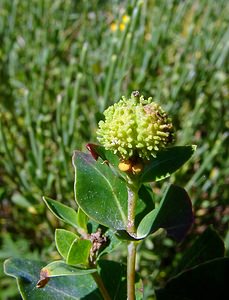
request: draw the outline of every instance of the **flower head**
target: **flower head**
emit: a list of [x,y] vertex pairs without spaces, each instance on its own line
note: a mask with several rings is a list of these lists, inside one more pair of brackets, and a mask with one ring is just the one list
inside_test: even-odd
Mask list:
[[107,108],[104,113],[105,120],[99,122],[99,128],[97,131],[98,140],[107,150],[111,150],[119,155],[121,159],[125,160],[132,159],[149,159],[153,156],[156,157],[158,151],[166,147],[173,139],[173,126],[165,111],[157,104],[153,102],[151,97],[146,100],[143,96],[140,97],[139,93],[136,91],[132,93],[131,99],[127,99],[124,97],[117,103]]

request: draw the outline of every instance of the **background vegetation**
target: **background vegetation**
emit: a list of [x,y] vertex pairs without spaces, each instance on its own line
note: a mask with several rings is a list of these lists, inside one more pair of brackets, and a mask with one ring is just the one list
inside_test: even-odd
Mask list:
[[[229,125],[228,59],[229,47],[229,31],[228,26],[229,6],[226,0],[146,1],[100,1],[46,0],[18,1],[0,0],[0,153],[1,157],[0,166],[1,244],[0,257],[1,261],[10,256],[38,258],[49,261],[57,256],[53,241],[53,231],[60,224],[47,210],[41,199],[43,194],[75,207],[73,191],[73,169],[71,163],[71,156],[74,149],[84,149],[87,141],[96,142],[95,134],[97,123],[104,109],[124,95],[128,96],[134,90],[139,90],[145,97],[152,96],[172,116],[177,132],[176,145],[194,144],[198,146],[195,156],[184,168],[168,180],[186,188],[192,199],[196,216],[194,225],[186,240],[179,246],[163,235],[148,239],[140,246],[138,267],[147,287],[147,299],[153,296],[153,286],[160,286],[171,274],[179,258],[179,253],[189,246],[192,240],[211,223],[226,242],[227,252],[229,247],[228,223],[229,171],[228,133]],[[15,280],[4,276],[1,269],[0,299],[16,299],[17,292]],[[167,182],[153,187],[155,193],[159,195],[166,186]],[[115,258],[122,258],[124,249],[120,249]]]

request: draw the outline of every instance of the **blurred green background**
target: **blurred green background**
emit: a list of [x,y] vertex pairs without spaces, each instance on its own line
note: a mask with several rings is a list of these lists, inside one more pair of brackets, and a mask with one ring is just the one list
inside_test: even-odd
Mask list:
[[[194,206],[195,223],[187,238],[181,245],[177,245],[163,234],[146,240],[139,248],[138,267],[144,279],[146,299],[153,299],[153,288],[161,285],[170,276],[182,250],[188,247],[192,240],[211,223],[225,240],[227,252],[229,247],[228,223],[229,217],[229,89],[228,65],[229,57],[229,5],[227,0],[183,0],[114,1],[38,0],[25,1],[15,0],[0,0],[0,203],[1,207],[0,262],[10,256],[23,257],[49,261],[57,256],[53,240],[54,228],[61,225],[47,210],[41,199],[45,195],[75,207],[73,191],[73,169],[71,163],[71,156],[74,149],[84,150],[87,142],[96,142],[95,132],[103,110],[109,105],[119,100],[122,95],[129,96],[134,89],[146,97],[152,96],[172,117],[177,132],[176,145],[194,144],[198,146],[195,156],[179,171],[164,183],[152,187],[158,198],[169,182],[175,182],[188,190]],[[1,266],[0,275],[0,299],[19,299],[15,281],[4,275]],[[124,259],[124,250],[120,249],[114,258]]]

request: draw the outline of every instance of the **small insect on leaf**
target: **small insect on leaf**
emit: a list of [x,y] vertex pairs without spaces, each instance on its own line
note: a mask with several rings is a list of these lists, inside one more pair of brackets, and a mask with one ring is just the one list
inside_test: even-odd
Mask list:
[[50,280],[49,275],[49,271],[47,269],[43,268],[40,273],[40,278],[36,285],[37,288],[41,288],[45,287],[49,280]]

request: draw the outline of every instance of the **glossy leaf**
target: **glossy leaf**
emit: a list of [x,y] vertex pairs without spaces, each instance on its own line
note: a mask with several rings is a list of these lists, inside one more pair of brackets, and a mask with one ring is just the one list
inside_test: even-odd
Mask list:
[[92,245],[91,241],[87,240],[79,239],[75,239],[77,240],[74,240],[69,250],[66,261],[67,264],[75,266],[78,265],[88,265],[89,258],[90,252]]
[[65,222],[71,225],[76,228],[78,228],[77,221],[77,212],[73,209],[55,200],[51,199],[47,197],[43,197],[43,199],[45,203],[50,210],[56,217]]
[[79,208],[78,207],[77,216],[77,222],[80,228],[81,228],[86,232],[88,231],[87,227],[89,219],[87,215]]
[[96,271],[96,269],[86,269],[78,268],[71,266],[60,260],[61,261],[56,261],[52,262],[44,267],[45,268],[42,268],[41,272],[45,273],[47,278],[48,277],[51,278],[51,277],[64,276],[68,276],[83,275],[92,273]]
[[122,229],[126,228],[127,222],[127,189],[125,183],[121,179],[114,175],[108,165],[100,160],[96,161],[90,154],[86,154],[78,151],[75,151],[73,158],[73,162],[75,169],[75,197],[78,204],[83,211],[92,219],[101,224],[114,229]]
[[189,229],[193,221],[192,205],[188,195],[186,191],[182,188],[174,185],[170,185],[164,197],[161,201],[159,206],[144,217],[140,223],[137,229],[137,238],[143,238],[161,228],[166,229],[169,236],[171,236],[178,241],[182,240]]
[[84,297],[88,300],[103,300],[99,293],[96,285],[91,275],[92,274],[88,274],[79,276],[66,276],[54,277],[50,279],[46,285],[42,288],[36,288],[37,283],[40,277],[40,271],[44,264],[45,263],[30,260],[18,259],[9,259],[5,262],[4,267],[5,272],[7,275],[15,277],[17,280],[18,287],[22,297],[25,300],[42,300],[46,299],[49,300],[53,299],[58,300],[76,300],[83,299]]
[[142,184],[140,189],[138,193],[139,198],[138,198],[136,210],[135,225],[136,226],[138,226],[140,222],[143,218],[145,216],[151,211],[154,209],[155,205],[153,199],[153,195],[152,188],[147,184]]
[[156,291],[157,300],[182,300],[186,299],[193,300],[199,300],[206,299],[210,300],[221,299],[226,299],[228,292],[229,265],[229,258],[219,258],[199,265],[188,270],[175,277],[168,282],[165,287],[161,289]]
[[141,181],[143,182],[147,182],[158,181],[170,176],[173,173],[177,170],[187,161],[188,161],[194,152],[196,148],[196,146],[192,145],[194,146],[180,146],[168,148],[162,151],[158,152],[157,156],[156,158],[152,158],[147,164],[144,169],[141,176]]
[[[64,276],[52,277],[43,288],[36,288],[36,285],[40,277],[40,270],[44,264],[40,262],[20,259],[10,259],[5,262],[5,273],[16,278],[21,295],[24,300],[39,300],[50,299],[61,300],[78,300],[82,299],[93,300],[103,300],[103,298],[98,290],[97,286],[93,278],[93,274],[89,274],[77,276]],[[126,290],[126,266],[117,262],[102,260],[98,262],[99,268],[99,273],[103,281],[106,288],[109,292],[112,299],[127,299]],[[136,299],[142,299],[142,282],[136,273]],[[67,266],[71,271],[71,268],[77,269],[73,267]]]
[[62,229],[56,229],[55,234],[55,241],[57,249],[61,256],[65,259],[66,259],[71,246],[74,240],[77,239],[77,235],[72,232]]
[[209,227],[197,238],[191,247],[187,248],[186,252],[184,253],[180,262],[179,263],[175,273],[178,273],[186,269],[188,269],[206,261],[214,259],[219,257],[223,257],[224,256],[224,252],[225,250],[223,241],[217,233],[213,228]]

